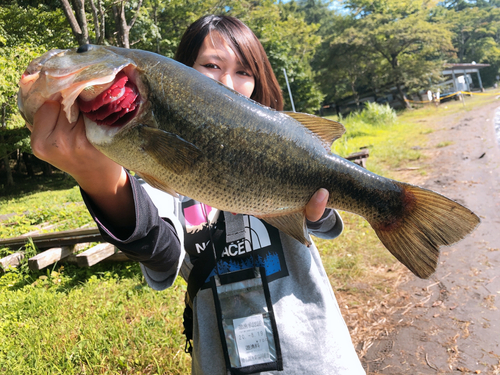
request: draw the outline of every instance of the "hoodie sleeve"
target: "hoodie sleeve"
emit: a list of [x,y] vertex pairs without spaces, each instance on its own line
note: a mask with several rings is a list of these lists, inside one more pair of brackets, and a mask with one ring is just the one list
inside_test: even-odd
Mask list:
[[[174,218],[163,218],[159,216],[158,210],[146,192],[135,177],[129,176],[132,187],[135,210],[135,228],[114,228],[106,221],[98,208],[85,192],[81,190],[83,199],[89,211],[96,223],[104,240],[114,245],[123,252],[131,259],[139,262],[148,269],[158,273],[173,275],[172,283],[180,267],[183,257],[183,251],[181,247],[180,240],[173,222]],[[127,233],[124,239],[122,233]]]
[[326,209],[321,219],[315,222],[312,222],[306,219],[307,227],[310,233],[319,238],[326,239],[333,239],[337,237],[342,233],[344,225],[342,220],[340,216],[335,209]]

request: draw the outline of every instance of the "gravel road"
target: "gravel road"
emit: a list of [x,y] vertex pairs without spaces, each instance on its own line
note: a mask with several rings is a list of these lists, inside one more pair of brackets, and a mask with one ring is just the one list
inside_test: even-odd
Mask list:
[[495,114],[500,121],[500,101],[478,108],[442,117],[442,122],[432,125],[435,131],[429,134],[428,147],[422,152],[431,158],[426,160],[428,171],[424,182],[418,180],[418,184],[441,193],[467,206],[481,217],[482,223],[474,232],[461,242],[442,250],[438,271],[429,279],[424,281],[412,276],[409,281],[401,286],[408,294],[408,307],[400,310],[392,317],[395,328],[391,333],[378,339],[369,350],[363,361],[368,374],[447,374],[451,373],[480,374],[500,374],[500,148],[496,140],[494,128]]

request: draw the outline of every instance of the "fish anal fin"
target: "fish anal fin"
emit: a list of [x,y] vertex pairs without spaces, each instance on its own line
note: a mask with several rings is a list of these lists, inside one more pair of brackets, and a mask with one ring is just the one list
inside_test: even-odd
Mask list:
[[196,146],[191,143],[172,133],[167,132],[160,129],[144,126],[140,126],[137,130],[142,141],[141,147],[162,166],[167,169],[176,174],[181,175],[190,171],[203,154]]
[[305,215],[306,214],[302,211],[295,213],[281,216],[263,217],[260,218],[266,221],[266,222],[292,237],[303,244],[310,246],[312,243],[309,236],[307,229]]
[[397,183],[402,189],[403,212],[401,216],[384,223],[370,223],[381,241],[390,252],[411,271],[417,276],[425,279],[429,277],[435,272],[438,262],[440,247],[450,245],[462,239],[476,228],[480,222],[480,218],[467,208],[454,201],[435,192],[415,186],[402,183]]
[[293,118],[298,121],[324,141],[328,149],[330,149],[333,142],[344,134],[346,129],[342,124],[335,121],[320,117],[304,113],[294,112],[283,112],[287,115]]
[[173,196],[177,199],[179,197],[175,190],[166,184],[162,182],[156,178],[147,174],[141,173],[137,173],[140,177],[150,185],[155,188],[164,191]]

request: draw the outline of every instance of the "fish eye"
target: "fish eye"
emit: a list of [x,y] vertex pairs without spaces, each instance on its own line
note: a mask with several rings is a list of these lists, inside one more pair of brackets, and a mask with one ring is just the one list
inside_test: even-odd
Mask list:
[[78,53],[82,53],[87,52],[92,49],[92,45],[88,44],[84,44],[84,45],[79,46],[76,52]]

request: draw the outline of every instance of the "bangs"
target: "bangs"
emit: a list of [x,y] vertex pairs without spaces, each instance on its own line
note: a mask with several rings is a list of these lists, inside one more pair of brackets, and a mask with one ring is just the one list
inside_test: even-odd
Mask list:
[[[219,23],[215,25],[212,25],[208,35],[214,47],[217,47],[223,49],[225,43],[234,52],[238,60],[243,67],[251,71],[256,80],[260,77],[259,70],[260,70],[257,62],[261,60],[261,56],[255,56],[255,51],[250,48],[255,42],[253,35],[250,29],[246,30],[239,27],[228,28],[226,24]],[[258,54],[261,51],[257,51]]]

